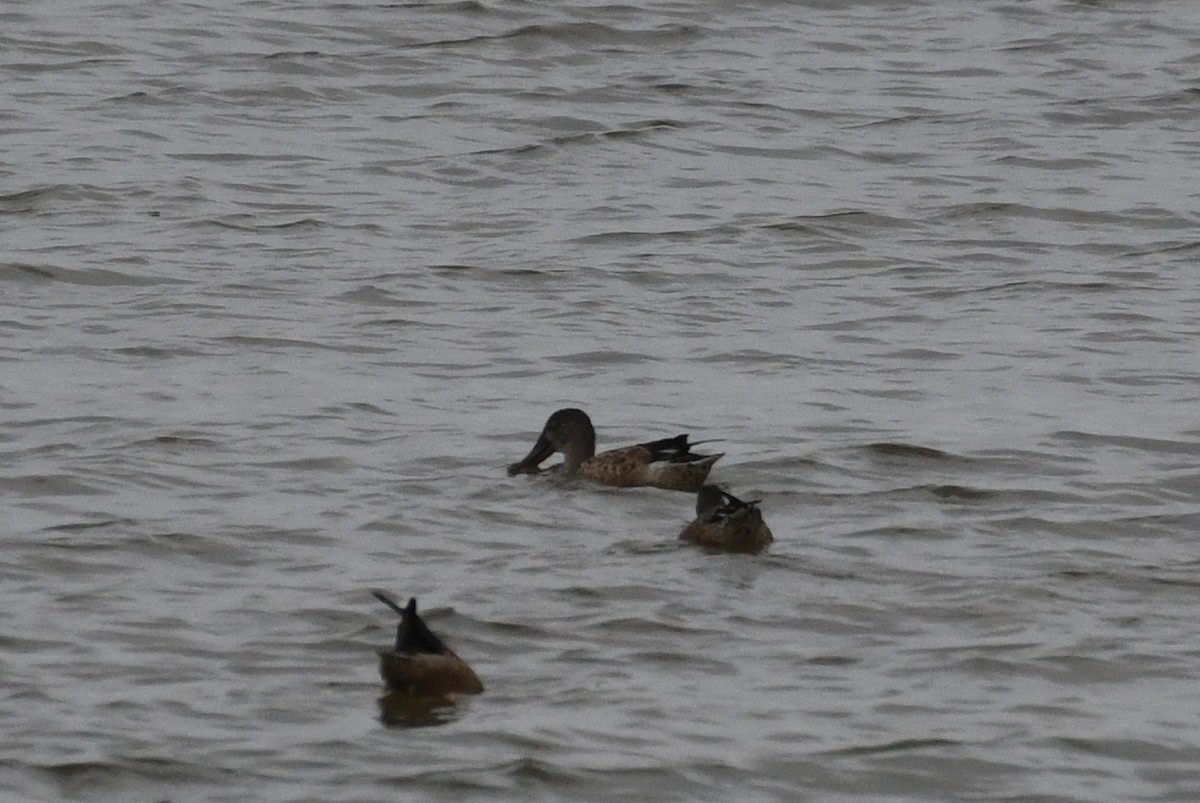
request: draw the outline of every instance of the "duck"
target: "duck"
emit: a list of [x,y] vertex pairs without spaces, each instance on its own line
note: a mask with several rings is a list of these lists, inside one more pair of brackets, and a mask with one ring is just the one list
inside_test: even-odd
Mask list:
[[697,493],[696,518],[684,528],[679,539],[712,549],[757,554],[767,547],[774,539],[757,506],[759,500],[743,501],[713,484],[705,484]]
[[539,464],[558,451],[565,457],[560,469],[566,476],[579,476],[607,486],[622,487],[653,487],[691,492],[697,492],[704,483],[713,465],[724,453],[705,455],[693,453],[686,434],[595,454],[595,430],[589,417],[582,409],[566,408],[555,411],[548,419],[534,446],[525,458],[507,467],[508,475],[539,473]]
[[373,590],[373,595],[401,616],[394,649],[380,652],[380,673],[390,692],[414,698],[452,702],[458,694],[478,694],[484,690],[483,684],[469,665],[432,633],[418,614],[416,598],[411,598],[403,609],[389,595]]

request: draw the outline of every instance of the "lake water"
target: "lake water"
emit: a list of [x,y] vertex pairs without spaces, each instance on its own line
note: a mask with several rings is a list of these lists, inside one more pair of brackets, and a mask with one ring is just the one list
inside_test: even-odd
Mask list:
[[[6,800],[273,801],[447,800],[1186,801],[1200,800],[1200,270],[1200,7],[1179,2],[522,3],[340,4],[262,0],[250,3],[7,4],[0,34],[0,492],[3,503],[1,793]],[[712,477],[741,498],[758,498],[777,541],[764,556],[706,554],[676,541],[694,506],[687,493],[566,486],[503,471],[527,452],[549,412],[567,405],[590,412],[603,449],[686,432],[724,454]],[[417,728],[382,721],[376,650],[390,645],[396,620],[369,590],[417,597],[430,625],[476,668],[488,690]]]

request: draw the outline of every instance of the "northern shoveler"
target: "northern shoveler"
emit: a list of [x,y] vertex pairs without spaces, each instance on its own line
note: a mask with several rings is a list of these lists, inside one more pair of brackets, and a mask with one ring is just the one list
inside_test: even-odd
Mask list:
[[760,500],[745,502],[713,485],[702,486],[697,496],[696,519],[686,526],[680,535],[680,539],[710,548],[736,552],[759,553],[773,541],[773,536],[756,505]]
[[391,692],[417,698],[437,699],[450,701],[458,694],[475,694],[483,691],[483,685],[470,666],[433,634],[417,614],[415,598],[410,598],[405,608],[401,608],[393,599],[375,590],[373,595],[401,616],[394,649],[390,651],[380,651],[380,674]]
[[687,434],[595,454],[595,432],[590,418],[581,409],[567,408],[556,411],[550,416],[534,446],[524,459],[509,466],[507,470],[509,477],[521,473],[538,473],[539,464],[556,452],[564,454],[563,472],[568,475],[577,475],[605,485],[621,487],[649,486],[673,490],[696,491],[702,486],[712,467],[722,454],[702,455],[691,452]]

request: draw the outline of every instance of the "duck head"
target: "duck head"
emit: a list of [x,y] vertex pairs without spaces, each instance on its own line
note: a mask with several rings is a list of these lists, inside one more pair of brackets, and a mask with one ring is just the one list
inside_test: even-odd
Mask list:
[[574,472],[582,462],[595,454],[595,432],[590,419],[584,411],[576,408],[565,408],[557,411],[550,416],[532,449],[525,458],[507,468],[508,475],[513,476],[519,473],[536,473],[540,464],[556,452],[564,454],[564,470],[568,473]]

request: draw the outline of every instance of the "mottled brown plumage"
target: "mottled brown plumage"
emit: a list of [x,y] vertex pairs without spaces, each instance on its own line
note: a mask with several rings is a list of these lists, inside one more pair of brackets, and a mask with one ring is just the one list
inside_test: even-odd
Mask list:
[[696,508],[697,517],[679,534],[681,539],[709,548],[733,552],[759,553],[773,541],[773,536],[756,505],[759,500],[744,502],[714,485],[704,485],[698,494]]
[[433,634],[417,614],[415,598],[410,598],[406,608],[399,607],[396,602],[377,590],[373,595],[401,615],[394,650],[380,652],[380,672],[389,689],[394,693],[420,698],[452,700],[457,694],[475,694],[483,691],[483,685],[470,666]]
[[673,490],[696,491],[702,486],[712,467],[722,454],[702,455],[691,452],[687,434],[595,454],[595,432],[589,417],[581,410],[567,407],[551,415],[533,448],[524,459],[507,467],[509,477],[521,473],[538,473],[539,464],[558,451],[565,455],[561,470],[568,475],[577,475],[605,485],[620,487],[649,486]]

